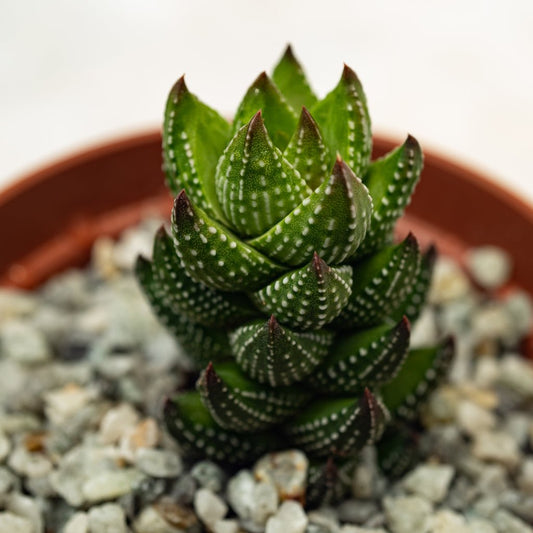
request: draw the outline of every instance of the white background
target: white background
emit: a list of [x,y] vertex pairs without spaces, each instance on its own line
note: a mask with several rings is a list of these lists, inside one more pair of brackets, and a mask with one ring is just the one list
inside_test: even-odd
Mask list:
[[533,152],[533,0],[305,0],[0,0],[0,187],[40,165],[96,142],[159,125],[167,92],[177,77],[185,72],[189,89],[221,112],[231,116],[245,90],[261,70],[270,70],[289,41],[304,65],[317,92],[322,96],[336,84],[344,61],[354,68],[363,82],[367,94],[375,131],[393,135],[401,141],[407,132],[416,136],[424,147],[439,151],[480,169],[533,202],[532,156]]

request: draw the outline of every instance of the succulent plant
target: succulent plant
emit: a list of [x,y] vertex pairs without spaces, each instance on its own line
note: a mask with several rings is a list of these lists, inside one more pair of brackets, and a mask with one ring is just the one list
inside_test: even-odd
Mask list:
[[166,105],[163,135],[164,167],[169,187],[176,196],[171,219],[171,234],[164,227],[156,234],[152,259],[138,258],[136,273],[157,315],[176,337],[201,370],[194,389],[183,391],[167,401],[164,414],[167,426],[187,453],[229,463],[245,463],[268,451],[295,446],[322,464],[332,457],[350,459],[364,446],[379,439],[391,417],[409,418],[446,369],[452,349],[448,343],[422,350],[409,350],[410,322],[416,318],[425,302],[435,256],[433,247],[423,253],[411,233],[399,243],[393,243],[394,226],[407,204],[421,173],[423,156],[419,144],[412,136],[386,156],[371,162],[372,136],[365,94],[357,75],[346,65],[337,86],[321,101],[315,96],[289,46],[270,77],[263,72],[248,89],[231,123],[190,93],[182,76],[172,88]]

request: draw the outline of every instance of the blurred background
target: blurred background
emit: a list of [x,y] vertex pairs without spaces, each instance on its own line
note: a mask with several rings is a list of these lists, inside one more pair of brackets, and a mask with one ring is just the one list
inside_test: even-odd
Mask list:
[[229,0],[225,1],[189,0],[2,0],[0,6],[0,188],[36,167],[83,148],[122,135],[159,127],[166,95],[176,78],[185,72],[189,89],[210,105],[230,117],[246,89],[261,70],[271,70],[289,41],[305,68],[315,90],[322,96],[337,83],[344,61],[356,70],[366,89],[374,130],[402,141],[408,132],[416,136],[425,149],[439,152],[481,170],[533,203],[532,155],[533,142],[533,0],[411,0],[405,3],[394,0]]

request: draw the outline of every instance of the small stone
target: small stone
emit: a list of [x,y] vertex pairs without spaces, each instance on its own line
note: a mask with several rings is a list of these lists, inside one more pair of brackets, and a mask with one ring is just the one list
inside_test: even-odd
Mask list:
[[412,326],[410,337],[410,347],[415,348],[434,345],[438,340],[438,332],[436,318],[434,312],[430,307],[426,307]]
[[498,381],[501,384],[508,387],[521,396],[525,398],[533,398],[533,364],[520,355],[508,354],[501,360]]
[[493,517],[493,524],[496,526],[498,533],[533,533],[533,528],[529,526],[523,521],[507,511],[501,509],[496,511]]
[[476,435],[472,449],[472,453],[475,457],[485,461],[494,461],[502,464],[510,469],[515,468],[520,461],[520,452],[516,443],[512,437],[502,432],[492,432],[486,431]]
[[191,469],[191,475],[193,479],[197,481],[200,487],[206,488],[211,490],[214,492],[221,492],[223,488],[226,479],[226,475],[218,465],[208,460],[197,462]]
[[68,421],[77,413],[81,410],[95,397],[95,392],[88,389],[83,388],[76,384],[72,383],[66,385],[60,389],[53,390],[46,393],[44,397],[45,403],[45,412],[48,419],[55,425],[61,425]]
[[2,463],[6,458],[9,454],[11,449],[11,444],[9,439],[1,429],[0,432],[0,463]]
[[517,340],[530,332],[533,321],[533,302],[530,295],[527,292],[519,290],[515,290],[507,295],[504,300],[504,304],[507,311],[510,314],[515,336]]
[[242,470],[229,480],[227,490],[227,498],[230,505],[237,515],[243,520],[247,520],[251,519],[252,510],[254,506],[253,496],[253,492],[256,482],[251,472],[247,470]]
[[304,533],[308,523],[308,519],[302,507],[298,502],[287,500],[282,503],[275,515],[269,518],[266,524],[265,533]]
[[533,457],[529,457],[521,464],[520,472],[517,481],[518,487],[524,492],[531,494],[533,494]]
[[337,508],[338,517],[340,521],[355,524],[362,525],[373,516],[378,513],[378,505],[373,501],[354,500],[352,499],[343,501]]
[[423,532],[428,531],[429,521],[432,511],[432,506],[429,501],[419,496],[406,496],[402,497],[384,497],[383,504],[388,526],[393,533],[406,533]]
[[209,489],[201,488],[195,493],[194,504],[194,508],[198,516],[203,523],[211,527],[218,521],[223,519],[226,515],[228,511],[228,507],[223,500]]
[[88,513],[89,531],[91,533],[127,533],[126,521],[124,512],[120,506],[116,504],[106,504],[104,505],[96,506],[91,508]]
[[8,459],[8,466],[20,475],[31,477],[41,477],[48,474],[52,470],[53,466],[50,460],[42,453],[29,453],[24,446],[20,445],[15,448]]
[[27,518],[21,517],[9,512],[0,512],[0,533],[35,533],[33,525]]
[[439,257],[435,265],[434,272],[428,298],[431,304],[442,304],[465,297],[471,289],[470,283],[467,277],[455,261],[447,257]]
[[481,246],[471,249],[466,256],[466,263],[474,280],[482,287],[489,290],[494,290],[499,288],[505,284],[509,279],[511,271],[512,263],[510,256],[501,248],[493,246]]
[[114,444],[127,432],[134,428],[139,420],[139,414],[130,404],[124,403],[107,411],[100,424],[100,436],[104,444]]
[[474,374],[474,383],[478,386],[484,388],[492,387],[499,377],[499,361],[494,357],[490,356],[488,357],[482,357],[477,359]]
[[44,529],[44,525],[41,508],[40,507],[36,500],[18,493],[11,493],[4,503],[6,510],[26,519],[32,524],[33,530],[37,533],[41,533]]
[[200,524],[198,518],[193,511],[185,507],[176,504],[172,501],[164,498],[153,506],[160,515],[170,525],[178,529],[178,533],[198,533],[200,530]]
[[87,513],[83,512],[76,512],[67,522],[64,527],[62,533],[89,533],[89,517]]
[[467,527],[465,519],[460,515],[452,511],[443,509],[436,512],[430,519],[430,529],[431,533],[467,533]]
[[[183,521],[181,525],[174,526],[165,519],[155,507],[151,506],[144,508],[134,522],[134,529],[135,533],[182,533],[185,531],[189,531],[189,529],[185,529],[187,526]],[[189,516],[188,525],[193,524],[194,516]],[[190,511],[188,515],[192,515]]]
[[237,520],[229,519],[223,519],[225,520],[220,520],[216,522],[213,526],[213,533],[239,533],[239,523]]
[[117,265],[114,258],[114,243],[112,239],[108,237],[101,237],[93,243],[91,260],[93,268],[101,278],[109,280],[116,277],[121,272]]
[[497,531],[489,521],[482,519],[477,518],[472,520],[468,522],[466,532],[469,533],[498,533]]
[[428,464],[422,464],[406,476],[403,481],[403,487],[409,492],[420,495],[434,503],[441,502],[446,496],[450,484],[455,473],[455,469],[451,465]]
[[33,293],[32,293],[10,288],[0,288],[0,324],[6,321],[14,319],[26,318],[35,312],[38,307],[38,302]]
[[513,327],[511,318],[502,304],[498,302],[491,302],[479,308],[474,312],[471,320],[473,332],[478,338],[501,339],[512,333]]
[[354,469],[351,486],[352,494],[355,498],[368,499],[376,496],[376,494],[380,477],[377,465],[377,458],[375,448],[371,446],[367,446],[359,453],[359,461]]
[[296,449],[287,451],[268,454],[264,456],[256,462],[253,472],[257,480],[266,482],[276,487],[280,501],[283,501],[287,499],[296,500],[303,502],[305,495],[308,465],[308,461],[305,455]]
[[185,473],[178,478],[170,491],[170,495],[178,504],[187,505],[191,505],[194,499],[194,495],[198,487],[195,479],[189,473]]
[[269,517],[275,513],[278,508],[279,502],[278,491],[275,486],[268,482],[259,482],[254,485],[252,496],[253,498],[253,504],[250,518],[254,524],[264,525]]
[[457,423],[464,433],[470,436],[473,436],[482,432],[494,429],[496,425],[496,416],[490,411],[469,400],[463,400],[458,404],[456,417]]
[[309,523],[305,532],[307,533],[331,533],[339,533],[339,520],[343,520],[341,516],[332,508],[324,508],[324,507],[317,510],[308,512],[308,517]]
[[496,464],[490,464],[488,465],[484,465],[477,480],[476,487],[479,493],[486,495],[498,496],[502,494],[508,487],[507,471],[502,465]]
[[127,460],[133,462],[135,459],[136,450],[140,448],[152,448],[156,446],[159,440],[159,431],[157,423],[153,418],[146,418],[140,422],[135,426],[127,431],[120,440],[120,452]]
[[508,434],[516,441],[518,448],[525,448],[527,445],[529,428],[532,421],[530,416],[524,413],[516,412],[506,416],[502,429],[503,432]]
[[0,501],[4,494],[8,493],[16,484],[18,480],[15,476],[9,469],[4,467],[0,467]]
[[435,425],[439,425],[453,421],[457,415],[457,410],[460,398],[460,394],[456,387],[448,386],[445,385],[438,388],[432,393],[423,409],[422,416],[425,427],[431,427]]
[[128,493],[143,479],[143,475],[136,469],[125,469],[123,470],[102,472],[92,476],[88,480],[83,483],[81,491],[85,500],[89,502],[99,502],[113,499]]
[[0,328],[0,341],[4,357],[10,358],[22,364],[35,364],[42,363],[49,360],[52,354],[49,346],[43,334],[29,323],[17,320],[12,320],[4,323]]
[[136,453],[135,465],[143,472],[153,477],[166,478],[173,478],[179,476],[183,469],[182,462],[180,456],[175,453],[163,450],[159,450],[147,448],[139,448]]

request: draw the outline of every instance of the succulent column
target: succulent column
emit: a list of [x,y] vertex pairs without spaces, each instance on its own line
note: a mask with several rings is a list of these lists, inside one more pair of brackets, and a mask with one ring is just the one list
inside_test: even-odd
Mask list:
[[170,233],[162,227],[155,238],[152,260],[138,258],[136,273],[157,315],[166,324],[197,364],[200,371],[195,390],[182,391],[167,402],[164,416],[169,429],[187,453],[230,463],[245,463],[273,449],[296,447],[322,462],[331,457],[350,458],[368,443],[378,440],[391,416],[409,417],[446,369],[451,353],[449,344],[409,352],[410,323],[417,317],[426,299],[435,253],[432,248],[422,253],[413,234],[398,243],[393,242],[394,225],[407,204],[422,170],[422,151],[413,136],[383,158],[371,162],[372,132],[365,94],[357,75],[346,65],[337,86],[321,100],[315,96],[289,46],[270,77],[263,72],[248,89],[231,123],[190,93],[182,76],[171,89],[165,112],[163,139],[164,166],[169,186],[175,197]]

